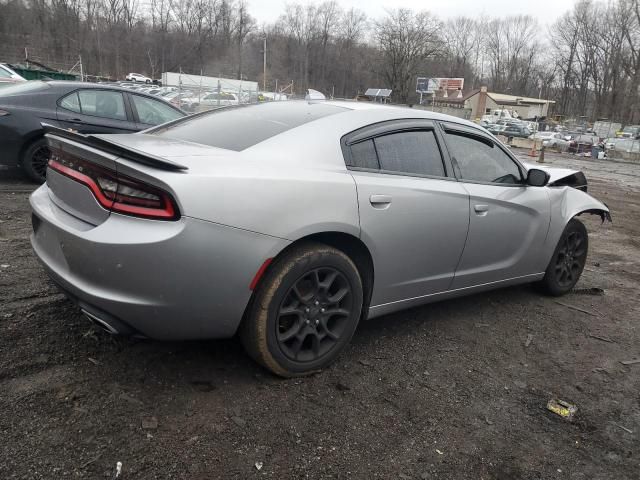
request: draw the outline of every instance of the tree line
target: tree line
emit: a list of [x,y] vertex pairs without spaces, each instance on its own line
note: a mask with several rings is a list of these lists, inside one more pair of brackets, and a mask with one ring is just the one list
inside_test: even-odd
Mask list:
[[[81,55],[84,73],[121,80],[128,72],[144,73],[157,79],[164,70],[256,80],[269,90],[293,83],[293,90],[299,94],[311,87],[337,97],[351,98],[369,88],[392,88],[395,103],[416,103],[415,77],[465,77],[465,91],[487,85],[490,91],[556,100],[554,113],[569,118],[608,118],[626,123],[640,123],[640,0],[580,1],[550,26],[542,26],[531,16],[516,16],[471,18],[462,16],[443,21],[433,12],[417,12],[405,9],[388,10],[381,18],[369,18],[361,9],[344,9],[334,0],[317,3],[288,3],[275,23],[259,23],[251,14],[251,5],[245,0],[0,0],[0,61],[18,61],[25,53],[46,64],[72,66]],[[263,79],[263,55],[266,37],[267,73]]]

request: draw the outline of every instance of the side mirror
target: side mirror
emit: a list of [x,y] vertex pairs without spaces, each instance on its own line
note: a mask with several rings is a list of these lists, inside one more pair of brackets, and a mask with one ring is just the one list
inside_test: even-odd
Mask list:
[[532,186],[538,187],[542,187],[546,185],[549,181],[550,177],[549,173],[543,170],[539,169],[529,169],[527,176],[527,185]]

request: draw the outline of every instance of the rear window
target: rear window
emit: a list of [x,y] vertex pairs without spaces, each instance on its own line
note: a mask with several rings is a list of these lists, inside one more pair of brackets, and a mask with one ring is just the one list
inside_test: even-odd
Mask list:
[[346,108],[322,103],[310,103],[302,102],[273,102],[264,104],[214,110],[205,114],[186,118],[182,121],[149,132],[165,137],[192,142],[235,151],[240,151],[255,145],[263,141],[309,122],[331,115],[346,111]]

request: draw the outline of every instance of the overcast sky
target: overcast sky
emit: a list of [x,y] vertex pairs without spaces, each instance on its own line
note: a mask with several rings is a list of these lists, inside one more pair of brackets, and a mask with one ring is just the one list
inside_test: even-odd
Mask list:
[[[385,14],[385,8],[393,8],[404,7],[416,10],[426,9],[444,19],[461,15],[472,16],[485,14],[492,17],[522,14],[528,14],[537,18],[541,24],[549,24],[566,11],[572,8],[574,0],[443,0],[439,1],[419,0],[400,0],[396,1],[384,0],[336,0],[345,9],[355,7],[367,12],[368,16],[376,18]],[[249,0],[249,10],[259,23],[275,21],[285,8],[286,0]],[[311,3],[320,4],[322,0],[317,0]],[[302,0],[302,3],[310,3],[308,0]]]

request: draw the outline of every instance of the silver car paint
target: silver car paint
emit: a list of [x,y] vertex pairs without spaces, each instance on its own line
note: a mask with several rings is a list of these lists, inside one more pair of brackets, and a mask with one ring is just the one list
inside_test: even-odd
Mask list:
[[234,334],[251,294],[249,287],[255,273],[266,258],[273,257],[290,243],[282,239],[186,217],[176,222],[162,222],[133,218],[113,213],[100,226],[92,226],[66,213],[51,200],[49,190],[46,185],[37,190],[30,198],[33,211],[42,221],[32,236],[33,248],[53,279],[66,291],[86,304],[99,309],[97,316],[101,317],[103,311],[124,321],[146,336],[159,339],[177,339],[227,337]]
[[[94,161],[113,162],[120,173],[138,178],[168,190],[176,199],[183,216],[179,222],[154,222],[111,213],[105,217],[92,195],[69,186],[73,181],[56,177],[32,194],[31,203],[35,214],[42,220],[32,239],[34,249],[54,279],[75,297],[129,323],[144,334],[156,338],[194,338],[230,336],[235,332],[252,292],[247,287],[260,266],[295,241],[314,233],[341,232],[361,239],[372,255],[376,275],[369,318],[431,301],[541,278],[563,229],[570,218],[585,210],[608,210],[605,205],[582,192],[569,187],[507,187],[464,183],[458,181],[356,172],[346,169],[339,140],[344,134],[370,124],[391,119],[426,118],[456,123],[479,130],[473,123],[431,112],[346,102],[349,111],[326,117],[280,134],[243,151],[233,152],[146,134],[110,136],[126,146],[172,159],[190,167],[186,173],[160,170],[123,159],[101,158],[99,152],[91,152]],[[393,201],[387,208],[370,204],[371,195],[389,195]],[[485,215],[478,215],[473,208],[479,202],[490,207]],[[79,215],[67,214],[74,209],[83,208]]]
[[550,214],[550,206],[548,194],[545,188],[518,186],[487,185],[461,182],[470,197],[470,219],[466,245],[452,285],[453,290],[543,271],[547,268],[544,259],[544,243],[549,226]]
[[[461,183],[455,181],[353,171],[353,176],[357,182],[362,238],[372,254],[376,274],[372,305],[382,304],[417,296],[425,292],[441,292],[449,288],[465,244],[469,221],[469,197]],[[390,204],[371,204],[371,196],[387,195]]]

